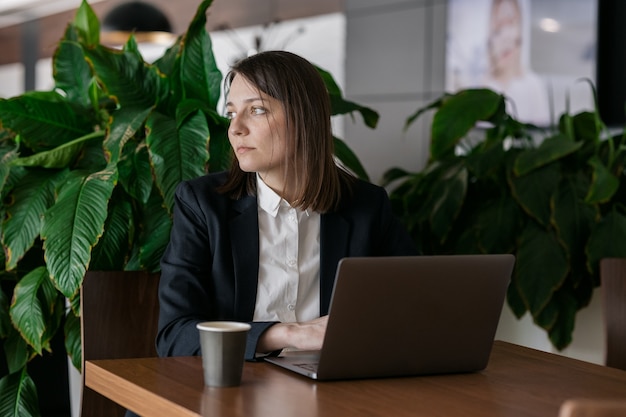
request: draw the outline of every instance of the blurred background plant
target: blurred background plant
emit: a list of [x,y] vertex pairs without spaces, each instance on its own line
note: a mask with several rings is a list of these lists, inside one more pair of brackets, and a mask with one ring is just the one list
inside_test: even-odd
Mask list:
[[424,254],[481,253],[513,253],[516,257],[516,264],[507,299],[509,307],[519,319],[529,311],[535,323],[546,331],[552,344],[561,351],[571,343],[576,313],[589,303],[594,288],[600,285],[598,261],[606,257],[626,257],[626,184],[624,172],[626,145],[624,129],[608,130],[596,111],[561,115],[555,129],[541,129],[519,122],[505,111],[505,97],[487,89],[466,89],[454,94],[445,94],[407,119],[406,128],[425,113],[434,112],[431,130],[429,162],[423,170],[414,173],[394,167],[385,173],[385,184],[389,186],[394,209],[408,226],[413,237]]

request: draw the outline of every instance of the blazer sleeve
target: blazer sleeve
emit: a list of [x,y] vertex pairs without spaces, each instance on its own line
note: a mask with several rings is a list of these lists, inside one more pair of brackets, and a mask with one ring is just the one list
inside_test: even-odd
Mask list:
[[196,324],[203,321],[222,320],[248,321],[252,327],[248,335],[245,359],[254,360],[258,339],[265,330],[275,323],[269,322],[252,322],[252,317],[242,316],[235,306],[235,282],[228,227],[229,209],[229,199],[214,192],[209,183],[197,181],[183,182],[177,187],[170,240],[161,261],[161,275],[159,293],[160,312],[156,345],[159,356],[185,356],[201,354],[199,336]]

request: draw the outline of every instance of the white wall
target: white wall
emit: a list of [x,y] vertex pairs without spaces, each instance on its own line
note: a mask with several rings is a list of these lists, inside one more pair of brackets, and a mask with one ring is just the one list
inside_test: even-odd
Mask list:
[[405,119],[418,108],[430,102],[444,92],[444,50],[445,32],[442,25],[445,21],[446,0],[403,0],[349,0],[345,3],[347,20],[346,59],[346,94],[352,99],[379,111],[381,117],[376,130],[370,130],[359,121],[355,123],[346,122],[346,141],[364,162],[372,181],[379,183],[385,170],[395,166],[415,170],[424,166],[428,156],[428,118],[418,120],[407,133],[402,133]]
[[[24,67],[19,63],[0,66],[0,98],[9,98],[22,94],[24,90]],[[53,84],[51,63],[52,59],[43,59],[38,62],[36,66],[36,90],[48,90],[52,88]]]

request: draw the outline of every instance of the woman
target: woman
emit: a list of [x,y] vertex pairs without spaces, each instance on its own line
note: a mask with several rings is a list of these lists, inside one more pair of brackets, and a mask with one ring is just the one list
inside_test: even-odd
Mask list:
[[235,157],[229,172],[209,175],[181,183],[177,188],[171,240],[161,261],[160,312],[157,348],[160,356],[200,355],[200,345],[196,323],[208,320],[233,320],[250,322],[246,356],[248,360],[286,348],[320,349],[326,327],[328,308],[338,261],[345,256],[411,255],[417,252],[410,237],[391,212],[389,201],[384,189],[356,179],[335,164],[330,119],[330,102],[324,83],[315,67],[303,58],[287,52],[271,51],[251,56],[237,63],[225,79],[227,93],[226,114],[230,121],[228,135]]
[[487,46],[490,68],[489,73],[484,81],[484,85],[507,96],[507,110],[521,121],[535,124],[539,126],[547,126],[550,122],[550,115],[547,88],[539,76],[523,63],[522,57],[523,41],[523,28],[522,11],[518,0],[493,0],[491,8],[489,23],[489,33],[487,41]]

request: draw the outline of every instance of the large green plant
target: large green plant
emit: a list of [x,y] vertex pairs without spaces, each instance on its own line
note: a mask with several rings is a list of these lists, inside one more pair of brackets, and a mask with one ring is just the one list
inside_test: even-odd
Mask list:
[[386,173],[386,183],[392,187],[391,196],[394,207],[409,227],[412,235],[425,254],[474,253],[512,253],[516,255],[516,264],[507,299],[510,307],[518,319],[529,311],[535,323],[546,331],[555,348],[562,349],[571,343],[576,313],[588,304],[594,288],[599,285],[598,262],[602,257],[626,257],[626,184],[624,173],[626,142],[624,129],[610,133],[595,111],[561,115],[557,128],[542,130],[518,121],[506,113],[504,97],[490,90],[472,89],[444,95],[430,105],[419,110],[407,120],[407,127],[425,113],[435,110],[432,122],[429,162],[422,171],[414,173],[395,168]]
[[[84,0],[57,47],[53,60],[55,87],[50,91],[28,92],[14,98],[0,100],[0,220],[0,230],[3,249],[0,260],[4,267],[0,274],[0,337],[9,373],[0,380],[0,416],[26,416],[38,414],[36,388],[27,372],[27,364],[32,358],[49,350],[52,337],[59,332],[65,332],[66,349],[76,368],[80,369],[79,289],[86,270],[139,270],[158,271],[160,258],[169,237],[174,189],[179,182],[208,172],[226,169],[230,164],[231,154],[226,132],[229,122],[216,110],[223,78],[215,63],[210,37],[206,31],[206,12],[212,1],[202,1],[185,34],[154,63],[145,62],[132,35],[122,50],[105,47],[99,41],[100,24],[91,7]],[[330,74],[320,69],[331,95],[333,114],[360,113],[368,127],[375,127],[379,116],[374,111],[345,100]],[[361,177],[367,177],[358,159],[340,139],[335,138],[337,158]]]

